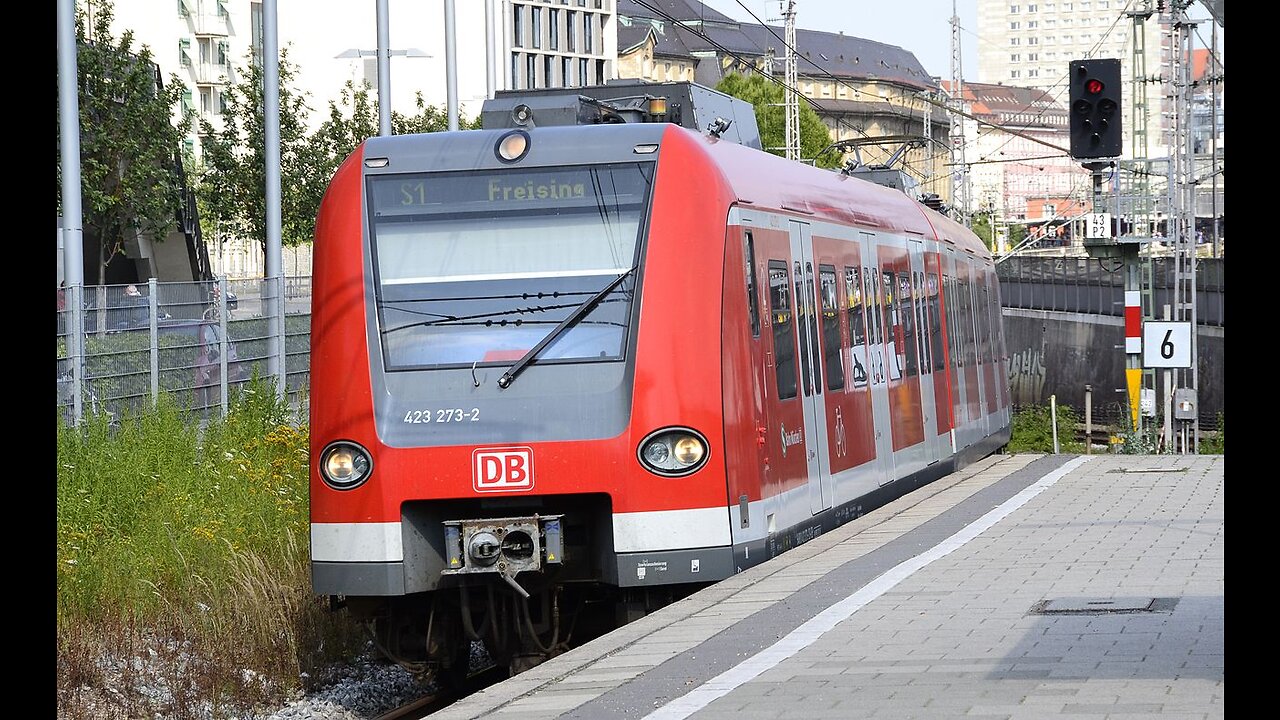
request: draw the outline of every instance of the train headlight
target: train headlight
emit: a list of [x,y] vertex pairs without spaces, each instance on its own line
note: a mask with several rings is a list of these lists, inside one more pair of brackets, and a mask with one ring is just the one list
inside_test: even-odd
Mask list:
[[642,465],[651,472],[668,477],[684,476],[694,472],[704,465],[709,452],[706,440],[699,432],[686,428],[665,428],[649,434],[640,444],[638,450],[638,457]]
[[372,460],[367,451],[355,443],[339,441],[330,444],[321,454],[319,462],[320,475],[326,484],[337,490],[348,490],[357,487],[365,482],[371,474]]
[[531,143],[529,134],[523,130],[514,130],[500,137],[494,147],[495,154],[500,161],[510,163],[523,159],[529,151]]

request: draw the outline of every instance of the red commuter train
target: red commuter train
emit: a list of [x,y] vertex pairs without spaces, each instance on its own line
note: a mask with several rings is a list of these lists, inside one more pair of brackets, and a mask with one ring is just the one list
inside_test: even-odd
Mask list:
[[571,125],[538,124],[539,103],[517,104],[507,128],[368,138],[337,171],[317,217],[314,251],[311,371],[311,543],[313,588],[371,622],[381,651],[410,668],[463,675],[477,641],[501,667],[516,672],[612,626],[766,560],[1002,447],[1009,439],[1011,418],[997,278],[991,256],[974,233],[896,190],[782,158],[725,138],[723,119],[706,131],[672,122],[634,122],[614,104],[582,101]]

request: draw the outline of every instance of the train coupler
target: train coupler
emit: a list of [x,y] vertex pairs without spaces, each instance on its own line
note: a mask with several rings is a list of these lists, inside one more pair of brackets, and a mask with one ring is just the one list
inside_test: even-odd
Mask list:
[[470,520],[453,520],[444,522],[446,566],[442,572],[447,575],[497,573],[524,597],[529,595],[514,580],[516,573],[527,571],[538,571],[547,565],[560,565],[563,561],[562,515],[536,515],[526,517]]

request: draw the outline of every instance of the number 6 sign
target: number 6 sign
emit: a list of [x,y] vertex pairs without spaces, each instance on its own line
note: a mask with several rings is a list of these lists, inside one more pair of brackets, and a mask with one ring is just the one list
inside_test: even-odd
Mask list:
[[1146,321],[1143,325],[1143,367],[1148,368],[1191,368],[1191,322]]

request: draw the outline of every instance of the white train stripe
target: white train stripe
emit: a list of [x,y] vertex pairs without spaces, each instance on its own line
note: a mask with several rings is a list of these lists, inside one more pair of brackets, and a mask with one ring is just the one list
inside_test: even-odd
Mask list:
[[379,523],[311,523],[311,556],[313,561],[326,562],[399,562],[404,560],[400,522]]
[[683,549],[731,545],[729,507],[719,507],[648,512],[614,513],[613,518],[614,550],[620,553]]

